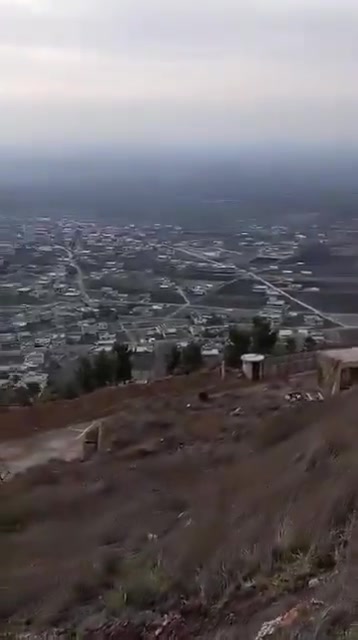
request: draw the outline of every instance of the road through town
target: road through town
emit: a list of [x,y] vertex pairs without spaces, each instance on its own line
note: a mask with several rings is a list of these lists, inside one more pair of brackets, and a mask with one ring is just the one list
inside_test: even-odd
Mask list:
[[[345,323],[335,320],[329,315],[324,313],[318,309],[302,301],[283,290],[256,273],[248,269],[236,267],[237,272],[247,276],[268,287],[272,291],[291,301],[321,318],[330,321],[343,328],[348,327]],[[218,266],[223,266],[220,262],[211,258],[200,252],[177,247],[175,247],[175,251],[190,255],[208,263]],[[227,250],[224,253],[240,255],[238,252]]]

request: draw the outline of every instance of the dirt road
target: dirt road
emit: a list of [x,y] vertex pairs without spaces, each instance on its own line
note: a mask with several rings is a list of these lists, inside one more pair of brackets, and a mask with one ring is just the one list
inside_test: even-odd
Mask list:
[[10,472],[10,476],[15,475],[31,467],[45,463],[52,459],[60,459],[68,461],[81,457],[82,453],[82,441],[83,435],[86,430],[92,423],[92,422],[38,434],[30,438],[5,442],[0,444],[0,458],[2,466]]

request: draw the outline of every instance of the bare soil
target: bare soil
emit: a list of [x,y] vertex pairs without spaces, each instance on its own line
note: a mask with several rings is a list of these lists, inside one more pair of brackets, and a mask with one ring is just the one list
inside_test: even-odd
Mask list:
[[[233,378],[221,384],[209,376],[167,383],[137,390],[118,390],[115,408],[109,416],[108,450],[85,462],[59,460],[32,468],[0,486],[0,637],[51,632],[68,639],[74,630],[82,638],[116,638],[131,640],[148,638],[257,639],[266,638],[264,623],[287,613],[270,638],[348,638],[357,619],[358,567],[358,534],[356,515],[358,501],[357,422],[358,396],[352,392],[332,401],[290,404],[284,399],[288,390],[306,386],[313,390],[314,380],[305,378],[285,384],[249,386]],[[199,401],[198,390],[208,390],[209,401]],[[18,426],[15,441],[23,429]],[[59,416],[54,425],[60,428]]]

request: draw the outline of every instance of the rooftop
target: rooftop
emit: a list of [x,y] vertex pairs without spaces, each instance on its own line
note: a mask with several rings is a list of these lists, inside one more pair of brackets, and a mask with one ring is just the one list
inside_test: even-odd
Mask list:
[[334,349],[321,352],[327,357],[345,363],[354,362],[358,362],[358,347],[352,347],[350,348]]

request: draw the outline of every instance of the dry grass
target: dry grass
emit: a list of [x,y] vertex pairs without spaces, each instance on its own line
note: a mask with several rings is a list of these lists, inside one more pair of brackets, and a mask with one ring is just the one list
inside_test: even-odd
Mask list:
[[[112,416],[127,405],[132,406],[136,403],[152,403],[154,397],[160,400],[163,407],[163,401],[168,404],[170,399],[186,393],[194,393],[213,386],[217,390],[230,384],[230,376],[226,382],[222,382],[218,371],[202,371],[189,376],[182,376],[154,381],[146,385],[129,385],[122,387],[108,387],[72,400],[53,401],[27,408],[15,408],[10,411],[0,407],[0,420],[1,424],[0,437],[1,441],[27,437],[32,432],[46,431],[65,427],[70,424],[81,423],[104,417]],[[232,380],[237,381],[233,375]]]
[[[328,608],[347,591],[355,598],[358,573],[356,509],[358,501],[358,441],[356,429],[357,398],[349,394],[343,402],[284,411],[257,422],[254,413],[247,416],[248,428],[238,443],[234,441],[231,428],[224,430],[225,420],[231,420],[227,406],[207,412],[186,412],[185,398],[172,398],[166,413],[152,405],[151,414],[135,426],[141,408],[123,408],[126,418],[119,450],[85,463],[53,463],[0,486],[0,587],[5,595],[1,600],[0,619],[5,629],[7,618],[30,618],[32,629],[54,624],[76,623],[81,616],[97,610],[121,617],[147,609],[179,606],[180,600],[198,599],[208,612],[207,638],[216,637],[210,625],[214,619],[215,633],[229,634],[225,618],[234,609],[236,624],[234,637],[253,638],[256,616],[274,617],[273,603],[303,597],[312,577],[333,588],[322,595]],[[336,622],[321,620],[322,634],[347,633],[354,620],[336,618]],[[142,455],[141,448],[153,440],[160,443],[153,455]],[[312,630],[303,630],[300,637],[314,638]],[[240,401],[230,398],[230,406],[246,402],[243,393]],[[246,413],[250,402],[255,412],[254,401],[248,394]],[[175,417],[174,408],[182,406],[182,412]]]
[[316,615],[312,616],[302,624],[302,628],[297,628],[282,630],[275,634],[275,640],[358,640],[358,628],[356,624],[352,623],[353,616],[352,611],[345,607],[333,606],[316,612]]

